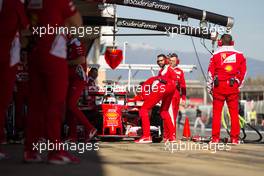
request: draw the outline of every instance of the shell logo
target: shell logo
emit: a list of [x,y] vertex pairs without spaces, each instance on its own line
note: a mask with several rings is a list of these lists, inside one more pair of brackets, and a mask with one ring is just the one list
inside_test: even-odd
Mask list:
[[231,65],[227,65],[225,68],[226,71],[229,72],[233,70],[233,67]]
[[114,112],[110,112],[106,113],[106,116],[109,118],[117,118],[119,116],[118,113]]

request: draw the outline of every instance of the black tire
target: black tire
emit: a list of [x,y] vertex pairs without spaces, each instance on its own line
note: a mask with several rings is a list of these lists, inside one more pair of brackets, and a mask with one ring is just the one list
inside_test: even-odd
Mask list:
[[152,126],[156,126],[156,127],[160,126],[162,128],[161,131],[163,131],[163,121],[160,115],[160,111],[159,113],[160,108],[159,106],[155,106],[152,110],[151,118],[150,121],[150,125]]
[[160,143],[163,139],[163,121],[160,115],[160,111],[159,113],[160,108],[159,106],[155,106],[152,110],[152,112],[150,122],[151,126],[155,126],[160,128],[161,132],[160,136],[158,133],[152,134],[152,139],[153,143]]
[[119,142],[123,140],[123,138],[122,137],[118,138],[120,137],[99,137],[100,141],[105,142]]
[[152,142],[155,143],[161,143],[163,139],[163,137],[162,136],[156,137],[157,136],[153,137],[152,138]]

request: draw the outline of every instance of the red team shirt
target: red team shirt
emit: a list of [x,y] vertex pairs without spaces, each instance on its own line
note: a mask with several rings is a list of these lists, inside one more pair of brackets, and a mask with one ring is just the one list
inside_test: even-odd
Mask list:
[[[143,100],[146,98],[148,98],[149,93],[150,95],[150,90],[146,90],[146,88],[144,87],[151,85],[152,87],[152,89],[156,89],[155,86],[158,86],[158,91],[166,91],[166,87],[167,85],[168,86],[174,87],[176,84],[177,78],[176,74],[172,68],[172,67],[169,66],[167,65],[159,71],[158,76],[156,76],[152,77],[145,81],[143,85],[142,84],[142,89],[140,93],[132,100],[134,101],[138,101]],[[165,85],[164,83],[165,86],[163,87],[160,86],[160,81],[164,81]]]
[[[246,60],[242,52],[236,51],[233,46],[223,46],[218,49],[214,54],[210,61],[210,64],[208,70],[208,74],[209,78],[207,83],[208,91],[212,91],[213,87],[213,83],[216,76],[217,74],[221,87],[221,82],[225,82],[229,83],[230,78],[235,78],[237,83],[240,87],[243,83],[246,72]],[[235,86],[233,87],[234,91],[238,91],[237,90]],[[223,92],[226,89],[222,89]],[[230,92],[230,89],[226,91]],[[220,86],[219,89],[220,91]]]
[[[85,48],[81,41],[79,39],[75,38],[71,40],[68,46],[68,55],[67,59],[70,61],[78,59],[80,57],[85,57]],[[70,66],[69,67],[69,73],[70,77],[74,79],[83,78],[84,82],[86,79],[86,68],[87,70],[86,62],[78,65]]]
[[177,90],[179,91],[177,91],[181,96],[183,100],[186,100],[186,84],[183,70],[182,70],[178,67],[174,67],[176,68],[173,68],[176,74],[177,81],[176,85],[177,83]]
[[[20,0],[1,0],[0,3],[0,19],[1,23],[0,32],[0,56],[1,60],[4,59],[10,59],[10,51],[12,42],[17,32],[22,29],[27,28],[28,24],[28,20],[25,14],[24,5]],[[15,14],[13,9],[16,9]]]
[[[70,0],[54,0],[56,1],[48,0],[29,0],[28,7],[29,12],[30,10],[30,20],[35,29],[38,27],[45,27],[50,26],[57,27],[64,26],[65,22],[65,18],[66,19],[72,16],[76,13],[76,8],[72,1]],[[51,46],[55,39],[56,35],[44,35],[38,40],[38,44],[42,46],[52,47]],[[58,9],[59,6],[62,9]],[[37,35],[36,32],[35,35]],[[34,34],[34,29],[33,32]],[[49,31],[52,32],[54,31]]]
[[176,77],[176,73],[174,71],[171,66],[166,65],[165,67],[160,70],[157,78],[160,79],[164,80],[166,81],[168,85],[175,85],[176,81],[177,81]]

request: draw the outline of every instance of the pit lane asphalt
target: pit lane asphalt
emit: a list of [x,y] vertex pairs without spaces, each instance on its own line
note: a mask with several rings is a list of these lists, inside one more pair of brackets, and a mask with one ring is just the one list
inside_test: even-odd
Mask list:
[[217,151],[214,154],[212,150],[189,150],[172,152],[164,149],[166,148],[165,143],[155,144],[136,144],[130,141],[124,141],[122,142],[99,142],[99,151],[90,151],[83,154],[77,154],[81,159],[81,164],[77,165],[66,165],[58,166],[46,164],[26,164],[22,162],[23,149],[22,145],[4,145],[3,149],[9,153],[10,159],[0,161],[0,175],[3,176],[64,176],[120,176],[136,176],[140,175],[151,176],[172,176],[176,175],[183,176],[191,175],[200,176],[232,176],[236,175],[243,176],[262,176],[264,172],[264,144],[243,144],[236,146],[231,146],[231,150],[227,151]]

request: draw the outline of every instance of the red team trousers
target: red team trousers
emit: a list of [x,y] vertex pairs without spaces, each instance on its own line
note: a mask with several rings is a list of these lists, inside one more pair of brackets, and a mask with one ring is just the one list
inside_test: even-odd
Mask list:
[[0,83],[1,81],[0,89],[0,99],[1,97],[0,106],[0,143],[4,141],[5,139],[5,135],[4,131],[6,114],[7,113],[7,109],[11,101],[13,92],[13,88],[15,83],[16,77],[16,66],[10,66],[10,60],[8,59],[2,59],[4,60],[0,60]]
[[161,109],[160,110],[160,114],[168,130],[168,136],[171,137],[172,137],[173,133],[173,129],[174,129],[168,109],[169,109],[173,95],[174,95],[175,87],[174,85],[165,85],[161,83],[160,83],[157,85],[158,87],[165,86],[165,91],[155,91],[151,92],[149,96],[144,101],[144,103],[141,108],[139,113],[142,120],[143,136],[145,137],[149,137],[150,135],[150,129],[149,112],[155,105],[161,101],[162,101]]
[[30,87],[29,108],[29,113],[27,121],[27,129],[26,133],[27,137],[25,142],[25,146],[26,150],[31,150],[33,146],[32,143],[37,142],[39,138],[44,137],[54,143],[60,142],[61,136],[61,126],[63,121],[63,117],[65,108],[65,102],[67,93],[68,81],[68,65],[66,59],[61,58],[51,55],[48,50],[36,48],[33,52],[29,60],[29,71],[30,79],[29,83]]
[[85,126],[86,130],[90,130],[90,129],[94,128],[90,123],[87,118],[84,114],[79,108],[78,105],[78,101],[85,87],[86,83],[86,82],[79,77],[75,71],[75,67],[69,69],[69,88],[67,98],[67,110],[68,108],[67,115],[67,120],[69,125],[70,131],[70,138],[77,139],[77,126],[78,122],[79,122]]
[[243,54],[239,51],[235,50],[233,46],[223,46],[218,48],[218,49],[214,54],[210,61],[208,71],[207,88],[209,93],[213,93],[213,110],[212,133],[212,140],[219,140],[220,134],[221,122],[222,108],[226,100],[226,104],[227,103],[231,119],[231,135],[230,133],[231,140],[238,140],[240,132],[239,115],[238,116],[239,108],[239,87],[242,87],[247,68],[246,64],[246,60]]
[[220,135],[221,124],[222,110],[225,100],[226,102],[229,110],[231,122],[232,126],[230,134],[231,139],[238,139],[239,137],[240,132],[239,115],[238,117],[239,111],[239,93],[238,88],[239,84],[235,83],[234,87],[230,87],[228,82],[226,81],[220,81],[219,86],[219,87],[214,88],[213,95],[213,107],[212,136],[213,139],[218,139]]
[[[172,117],[172,121],[174,126],[174,135],[176,138],[176,126],[177,122],[176,121],[178,114],[180,102],[181,96],[180,97],[180,93],[177,89],[174,94],[171,102],[170,111],[172,110],[172,114],[174,114],[170,117]],[[166,132],[164,131],[164,137],[168,139],[168,136],[166,135],[167,133],[167,129],[165,128],[164,130],[166,130]]]
[[15,97],[16,120],[15,121],[16,125],[16,129],[19,131],[24,129],[26,117],[25,109],[25,105],[28,103],[29,91],[28,91],[29,89],[28,82],[17,82],[16,87],[17,87],[17,91]]

